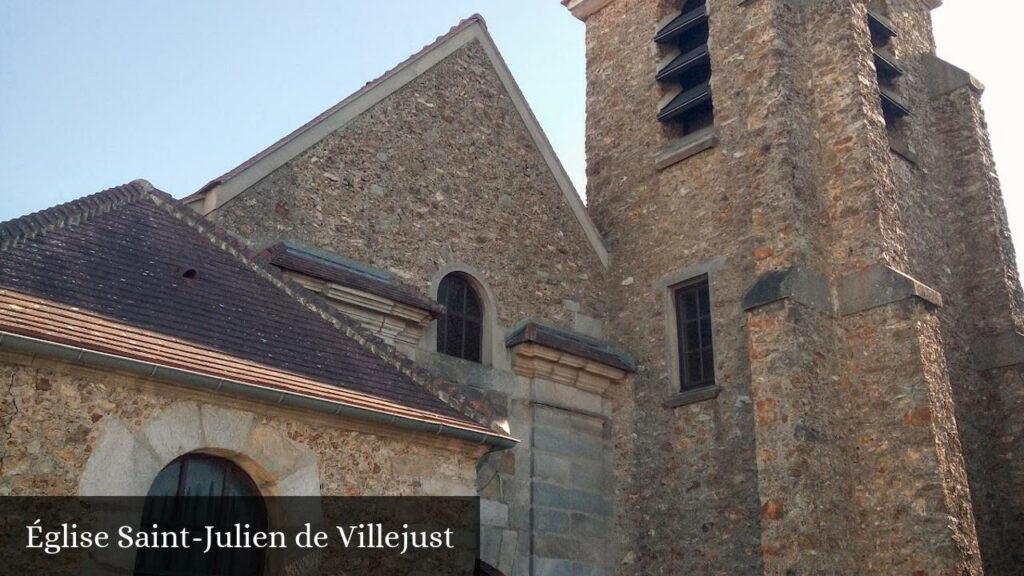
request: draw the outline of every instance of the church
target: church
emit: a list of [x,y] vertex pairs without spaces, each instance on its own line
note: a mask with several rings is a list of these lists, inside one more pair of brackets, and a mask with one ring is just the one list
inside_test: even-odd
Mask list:
[[[641,575],[1016,575],[1024,570],[1024,299],[982,109],[982,83],[936,56],[930,14],[941,0],[562,0],[587,29],[587,202],[573,186],[479,15],[468,18],[414,55],[243,163],[180,200],[142,179],[0,224],[0,459],[0,495],[140,496],[180,494],[212,484],[253,496],[480,496],[480,573],[510,576]],[[251,573],[271,572],[277,559],[267,555]]]

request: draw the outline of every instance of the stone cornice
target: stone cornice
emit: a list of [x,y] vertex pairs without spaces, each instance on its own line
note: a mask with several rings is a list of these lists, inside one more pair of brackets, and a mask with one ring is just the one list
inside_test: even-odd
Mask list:
[[977,338],[971,344],[974,360],[975,370],[982,371],[1003,368],[1024,364],[1024,335],[1012,330],[1001,333]]
[[928,83],[929,95],[933,97],[945,96],[961,88],[966,87],[980,95],[985,89],[983,83],[966,71],[932,54],[925,56],[928,73]]
[[942,296],[939,292],[909,276],[883,264],[876,264],[846,275],[839,280],[837,290],[837,305],[833,304],[827,279],[811,270],[796,266],[770,271],[762,274],[744,296],[742,304],[745,311],[752,311],[777,301],[789,300],[830,315],[837,306],[840,315],[847,316],[907,299],[914,298],[933,306],[943,306]]
[[602,395],[612,383],[620,381],[628,374],[623,370],[532,342],[526,342],[510,348],[513,356],[512,369],[517,375],[527,378],[538,378],[574,387],[595,394]]
[[907,275],[883,264],[874,264],[844,277],[840,280],[838,288],[841,314],[847,316],[907,299],[915,298],[934,306],[943,306],[942,297],[939,292]]
[[747,312],[780,300],[788,299],[824,313],[831,314],[833,309],[827,280],[815,272],[796,266],[763,273],[743,297],[743,308]]
[[604,8],[615,0],[563,0],[563,4],[567,7],[574,16],[584,22],[588,17]]
[[432,318],[429,312],[379,295],[302,275],[290,273],[288,277],[309,289],[322,295],[331,304],[389,343],[401,343],[413,346],[418,344]]

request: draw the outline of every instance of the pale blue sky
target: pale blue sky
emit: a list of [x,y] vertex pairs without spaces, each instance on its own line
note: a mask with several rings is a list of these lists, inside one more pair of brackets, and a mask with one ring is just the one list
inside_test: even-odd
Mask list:
[[[407,57],[471,13],[481,13],[519,84],[581,193],[584,188],[584,27],[555,0],[394,0],[378,2],[344,0],[240,1],[196,0],[0,0],[0,221],[143,176],[178,198],[194,191],[211,178],[225,172]],[[1016,49],[1024,9],[1006,0],[950,0],[934,13],[940,55],[974,73],[988,86],[985,102],[1015,238],[1024,238],[1024,199],[1019,198],[1024,175],[1020,154],[1024,141],[1024,114],[1018,102],[1022,89]]]
[[141,177],[180,198],[251,156],[409,56],[471,14],[480,12],[564,163],[577,179],[583,177],[584,28],[555,0],[467,1],[390,0],[386,2],[295,0],[287,1],[141,0],[0,0],[0,221]]

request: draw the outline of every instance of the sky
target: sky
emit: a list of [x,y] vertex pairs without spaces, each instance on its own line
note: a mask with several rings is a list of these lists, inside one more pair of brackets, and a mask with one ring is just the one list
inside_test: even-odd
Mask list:
[[[0,0],[0,221],[142,177],[177,197],[185,196],[246,159],[386,71],[472,13],[480,13],[580,194],[585,190],[584,122],[585,112],[584,26],[555,0],[393,0],[378,2],[347,0],[233,1],[211,0]],[[1024,3],[1007,0],[950,0],[933,12],[939,56],[973,73],[988,87],[983,98],[1014,238],[1024,243],[1024,161],[1024,108],[1016,104],[1022,87],[1016,46]]]

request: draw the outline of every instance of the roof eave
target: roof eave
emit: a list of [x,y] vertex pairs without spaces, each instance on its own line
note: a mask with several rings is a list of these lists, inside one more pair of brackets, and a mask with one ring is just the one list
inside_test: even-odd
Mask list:
[[35,356],[44,356],[88,367],[120,371],[171,382],[192,388],[221,393],[232,393],[255,400],[321,412],[337,416],[344,416],[412,431],[451,438],[474,444],[485,444],[499,450],[512,448],[519,442],[515,438],[471,430],[368,409],[308,396],[296,392],[284,391],[141,360],[108,354],[77,346],[73,346],[6,332],[0,330],[0,347]]

